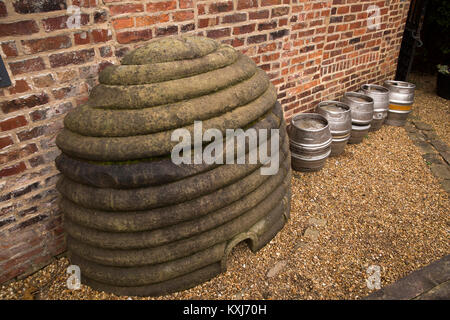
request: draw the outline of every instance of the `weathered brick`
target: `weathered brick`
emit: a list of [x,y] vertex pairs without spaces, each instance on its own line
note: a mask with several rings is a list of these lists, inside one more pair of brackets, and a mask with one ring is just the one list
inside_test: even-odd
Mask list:
[[279,5],[281,4],[281,0],[261,0],[261,6],[268,6]]
[[258,26],[258,30],[261,31],[273,29],[277,27],[277,23],[276,21],[272,21],[270,22],[260,23]]
[[[47,18],[42,20],[42,23],[46,32],[49,32],[57,30],[66,29],[68,28],[67,23],[69,17],[68,15],[64,15],[64,16],[53,17]],[[80,17],[80,25],[87,25],[89,22],[89,15],[87,14],[81,14]]]
[[0,1],[0,17],[6,17],[8,15],[6,6],[4,2],[2,1]]
[[152,33],[151,29],[144,29],[146,30],[132,31],[128,31],[117,33],[116,35],[118,43],[123,44],[132,43],[132,42],[148,40],[152,38]]
[[99,50],[101,57],[111,57],[112,55],[112,50],[110,46],[103,46],[105,47],[100,47]]
[[223,29],[209,30],[207,32],[207,37],[214,38],[219,38],[223,37],[230,36],[231,32],[231,29],[229,28],[221,28]]
[[25,92],[30,90],[31,89],[28,84],[26,80],[22,79],[15,81],[15,85],[13,87],[9,87],[9,89],[8,89],[10,94],[16,94]]
[[[72,0],[72,5],[84,8],[93,8],[97,6],[97,0]],[[109,2],[106,0],[106,1],[104,0],[104,2]],[[118,0],[114,0],[112,1],[116,1]]]
[[0,154],[0,164],[4,164],[15,160],[22,159],[36,152],[37,152],[38,148],[37,148],[36,144],[31,144],[19,149],[9,151],[9,152]]
[[71,102],[66,102],[51,106],[51,108],[41,109],[35,110],[29,114],[33,122],[47,119],[57,115],[64,114],[66,113],[73,108],[73,106]]
[[281,7],[273,8],[271,12],[272,12],[272,17],[277,17],[284,16],[289,14],[289,7],[285,6],[287,7]]
[[361,27],[362,23],[359,21],[357,22],[351,23],[349,29],[356,29]]
[[192,10],[188,10],[190,11],[180,11],[173,13],[173,17],[174,21],[180,22],[181,21],[192,20],[194,17],[194,11]]
[[176,9],[177,3],[175,0],[171,0],[171,1],[152,2],[147,4],[146,7],[146,11],[149,12],[161,12],[165,11],[172,10]]
[[156,29],[156,36],[163,36],[174,35],[178,33],[178,26],[174,26],[176,25],[172,26],[171,26],[159,28]]
[[339,7],[337,10],[337,13],[340,14],[344,14],[349,12],[350,10],[350,6],[341,6],[343,7]]
[[194,1],[192,0],[179,0],[179,5],[181,9],[193,8],[194,6]]
[[91,31],[91,35],[94,43],[106,42],[112,39],[112,34],[110,30],[106,29],[96,29]]
[[115,5],[109,6],[109,8],[111,15],[117,15],[126,13],[130,13],[143,12],[144,8],[143,4],[137,3],[127,3],[129,4],[125,4]]
[[13,144],[13,141],[11,137],[9,136],[3,136],[5,137],[0,137],[0,149],[2,149],[8,146]]
[[12,192],[12,194],[13,198],[17,198],[31,192],[31,191],[36,190],[39,186],[39,182],[35,182],[35,183],[29,185],[21,188]]
[[[112,22],[112,24],[113,28],[117,30],[125,28],[130,28],[134,26],[134,22],[133,18],[129,17],[125,17],[127,18],[122,18],[114,19]],[[141,17],[136,17],[139,18]]]
[[[18,164],[1,169],[0,170],[0,177],[5,177],[15,175],[22,172],[26,170],[26,166],[24,162],[23,162],[18,163]],[[0,125],[1,127],[1,122]]]
[[65,69],[58,71],[56,74],[57,79],[59,83],[71,82],[79,76],[76,69]]
[[2,131],[6,131],[10,130],[23,126],[27,125],[28,122],[27,121],[24,116],[21,115],[16,117],[1,121],[0,124],[0,130]]
[[348,29],[348,25],[346,24],[340,24],[342,25],[337,25],[336,28],[336,32],[340,32],[345,31]]
[[255,31],[256,24],[248,24],[250,25],[246,25],[238,27],[234,27],[233,30],[233,35],[238,35],[243,34],[250,33],[254,31]]
[[102,23],[106,22],[108,18],[108,14],[107,13],[104,9],[103,11],[98,11],[94,13],[94,23],[99,24],[97,23]]
[[269,44],[260,45],[258,49],[258,52],[259,54],[276,50],[277,46],[276,43],[267,43]]
[[351,12],[359,12],[363,10],[363,8],[362,4],[355,4],[357,5],[352,5],[351,8]]
[[237,6],[237,10],[247,9],[250,8],[254,8],[258,7],[258,1],[256,0],[238,0]]
[[35,20],[26,20],[22,21],[10,23],[0,23],[0,37],[8,36],[29,35],[30,35],[39,31],[39,28]]
[[34,111],[30,113],[30,118],[31,116],[32,121],[36,121],[43,120],[47,118],[47,115],[50,109],[48,108],[46,109],[39,109]]
[[39,156],[29,159],[30,166],[34,168],[45,163],[45,161],[43,157],[42,156]]
[[14,8],[17,13],[24,14],[32,13],[47,12],[61,10],[66,10],[67,6],[66,0],[41,0],[37,1],[21,0],[15,0],[13,3]]
[[354,15],[345,15],[344,18],[344,22],[348,22],[356,20],[356,15],[352,14]]
[[261,10],[263,11],[251,12],[249,14],[249,18],[250,20],[263,19],[268,19],[270,14],[269,10]]
[[343,21],[343,16],[334,16],[330,17],[330,23],[339,23]]
[[198,19],[198,27],[201,28],[211,27],[217,25],[219,25],[220,19],[219,17],[216,17],[212,18],[202,18]]
[[287,29],[283,29],[281,30],[280,30],[273,32],[270,33],[270,39],[273,40],[289,35],[289,30]]
[[3,42],[1,45],[3,52],[6,56],[7,57],[14,57],[18,56],[18,53],[15,41],[10,41],[6,42]]
[[81,45],[90,43],[90,39],[89,34],[87,31],[83,31],[74,34],[74,43],[77,45]]
[[21,142],[35,138],[41,136],[46,133],[47,126],[38,126],[40,127],[35,127],[30,130],[21,131],[16,134]]
[[259,43],[263,42],[267,40],[267,35],[256,35],[254,36],[248,37],[247,42],[248,44],[252,44]]
[[139,27],[152,25],[160,23],[164,23],[169,21],[169,15],[167,14],[159,14],[161,15],[145,16],[136,17],[136,27]]
[[206,4],[202,3],[197,3],[197,9],[198,15],[202,15],[206,14]]
[[188,23],[190,24],[182,25],[180,31],[183,32],[187,32],[195,30],[195,23]]
[[45,51],[62,49],[71,47],[72,43],[71,44],[71,40],[68,36],[63,35],[57,36],[38,39],[28,40],[22,40],[22,45],[24,52],[28,54],[32,54]]
[[233,1],[227,1],[225,2],[215,2],[210,4],[208,8],[208,13],[211,14],[221,13],[224,12],[228,12],[233,10]]
[[116,57],[120,58],[124,56],[124,55],[130,51],[131,50],[127,47],[121,47],[123,48],[116,49],[114,53]]
[[16,218],[13,216],[9,216],[9,217],[1,219],[0,222],[0,228],[4,226],[12,223],[16,221]]
[[75,86],[72,86],[68,87],[61,88],[55,89],[53,89],[52,92],[53,95],[56,100],[68,98],[76,96],[79,92],[77,87]]
[[49,99],[48,95],[46,93],[42,93],[40,94],[36,94],[28,96],[29,97],[15,99],[8,101],[3,101],[0,105],[1,110],[5,113],[9,113],[12,112],[26,108],[30,108],[47,103]]
[[353,38],[349,40],[349,44],[354,44],[360,42],[361,38],[359,37],[355,37],[357,38]]
[[262,61],[264,62],[273,61],[279,59],[280,55],[280,53],[275,53],[271,54],[262,56]]
[[233,47],[237,47],[242,46],[246,43],[245,42],[244,38],[236,38],[232,40],[231,44]]
[[29,215],[30,215],[37,212],[38,211],[38,207],[36,206],[35,206],[19,211],[17,214],[17,216],[22,217]]
[[46,74],[48,75],[38,76],[33,78],[33,82],[36,87],[41,88],[48,87],[52,85],[53,85],[54,81],[53,76],[50,74]]
[[86,49],[84,50],[54,54],[49,56],[50,64],[52,68],[66,66],[72,64],[76,65],[85,63],[93,60],[95,53],[94,49]]
[[[35,216],[20,223],[10,229],[10,231],[22,230],[23,229],[39,222],[47,218],[49,216],[45,214],[40,214],[36,216]],[[29,258],[30,256],[34,256],[36,253],[41,252],[42,248],[39,248],[28,254],[30,255],[26,258]]]
[[247,17],[246,13],[234,13],[236,14],[227,15],[223,17],[222,18],[222,23],[234,23],[246,21]]

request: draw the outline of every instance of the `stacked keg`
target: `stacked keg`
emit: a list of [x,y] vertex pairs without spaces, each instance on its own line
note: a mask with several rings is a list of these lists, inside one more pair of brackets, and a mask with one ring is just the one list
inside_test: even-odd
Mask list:
[[389,90],[389,106],[388,115],[386,121],[386,125],[399,126],[404,126],[406,122],[408,115],[411,113],[414,100],[414,95],[415,85],[411,83],[400,81],[392,80],[388,80],[384,82],[384,86]]
[[329,124],[331,135],[332,135],[331,152],[330,156],[336,156],[342,154],[347,143],[350,137],[352,128],[352,124],[351,111],[349,106],[341,102],[335,101],[324,101],[319,103],[316,109],[316,112],[326,118]]
[[[121,65],[108,67],[100,73],[98,86],[93,89],[86,104],[71,111],[64,119],[65,127],[57,137],[56,142],[62,153],[55,162],[62,175],[57,187],[62,196],[60,206],[63,213],[70,262],[81,268],[81,281],[96,289],[121,295],[159,295],[188,288],[210,279],[226,269],[226,261],[229,253],[237,243],[247,239],[252,250],[258,250],[273,238],[288,220],[290,209],[290,154],[282,108],[276,101],[276,90],[265,73],[252,60],[231,47],[203,37],[175,37],[155,40],[131,52],[123,58]],[[214,129],[224,134],[227,129],[249,129],[279,132],[279,148],[270,151],[271,155],[279,154],[279,170],[270,176],[261,173],[262,163],[228,164],[212,163],[188,164],[174,164],[170,154],[178,143],[171,138],[176,129],[182,129],[194,137],[194,120],[202,120],[203,130]],[[252,146],[252,151],[271,144],[267,135]],[[246,147],[248,159],[250,151],[249,142]],[[185,145],[192,150],[192,141]]]
[[324,165],[331,152],[331,148],[332,138],[328,121],[325,117],[315,113],[302,113],[293,117],[288,128],[288,132],[290,143],[290,147],[292,159],[292,168],[295,170],[307,172],[321,170]]
[[351,111],[352,123],[352,128],[350,138],[348,143],[353,144],[360,143],[363,139],[368,133],[370,128],[373,117],[373,112],[374,100],[370,97],[364,94],[356,92],[348,92],[344,94],[342,102],[346,104],[350,107]]
[[374,102],[373,113],[373,118],[371,124],[370,131],[375,131],[379,130],[382,126],[387,116],[389,105],[389,90],[385,87],[373,84],[363,84],[361,88],[362,93],[372,98]]

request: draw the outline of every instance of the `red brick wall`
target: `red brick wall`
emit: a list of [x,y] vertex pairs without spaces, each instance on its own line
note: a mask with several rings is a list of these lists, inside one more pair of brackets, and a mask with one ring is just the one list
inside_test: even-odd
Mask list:
[[[96,85],[98,71],[111,63],[117,63],[126,52],[150,39],[182,33],[201,34],[231,44],[250,57],[267,72],[275,85],[287,119],[296,113],[311,109],[319,100],[337,98],[345,91],[357,89],[361,83],[382,81],[394,76],[409,1],[397,0],[376,1],[336,0],[236,0],[211,1],[189,0],[127,0],[0,0],[0,51],[13,84],[0,90],[0,283],[40,268],[65,249],[61,217],[56,204],[57,194],[54,188],[57,174],[53,161],[59,152],[55,146],[55,136],[62,126],[62,120],[66,112],[85,101],[91,88]],[[377,4],[381,13],[381,24],[379,30],[367,30],[367,7]],[[70,15],[66,9],[71,5],[81,6],[80,27],[69,29],[66,23]]]

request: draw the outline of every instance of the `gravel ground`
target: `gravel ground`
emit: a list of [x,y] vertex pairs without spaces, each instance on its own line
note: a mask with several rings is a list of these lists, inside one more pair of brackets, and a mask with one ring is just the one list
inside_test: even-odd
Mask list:
[[419,118],[424,122],[432,125],[441,140],[450,145],[450,103],[448,100],[441,98],[436,95],[436,76],[424,74],[414,73],[409,76],[409,81],[416,84],[416,94],[413,114]]
[[[316,173],[295,173],[293,180],[293,194],[291,219],[281,232],[265,247],[254,255],[243,243],[236,247],[230,256],[227,272],[203,284],[189,290],[162,297],[158,299],[359,299],[372,292],[366,287],[367,269],[371,264],[381,266],[381,286],[389,284],[422,267],[450,253],[450,221],[449,217],[450,207],[449,195],[442,190],[425,163],[418,148],[412,144],[403,128],[383,126],[381,130],[369,134],[362,144],[348,145],[344,154],[338,157],[329,159],[324,169]],[[0,288],[0,299],[16,299],[31,298],[35,288],[42,288],[34,298],[41,299],[128,299],[95,291],[85,286],[76,291],[66,289],[68,259],[62,258],[24,280],[11,283]],[[442,139],[448,138],[448,103],[422,90],[418,90],[415,107],[423,121],[431,123]],[[447,111],[442,111],[441,106],[446,106]],[[429,94],[433,98],[427,102]]]

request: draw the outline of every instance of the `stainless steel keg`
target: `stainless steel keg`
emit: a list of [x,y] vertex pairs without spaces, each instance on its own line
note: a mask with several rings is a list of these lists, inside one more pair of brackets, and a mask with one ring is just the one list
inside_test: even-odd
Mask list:
[[346,104],[350,107],[351,111],[352,122],[353,124],[364,125],[370,124],[373,118],[373,114],[374,100],[370,97],[362,93],[354,92],[348,92],[344,94],[342,102]]
[[323,101],[318,104],[316,108],[316,112],[321,115],[325,117],[328,121],[329,126],[332,137],[331,152],[330,156],[336,156],[342,154],[350,136],[352,125],[351,112],[349,106],[341,102],[335,101]]
[[398,126],[404,126],[406,122],[408,115],[411,113],[414,100],[414,96],[415,86],[414,84],[402,81],[390,80],[384,81],[384,85],[389,91],[389,106],[388,115],[385,123],[389,125]]
[[326,118],[316,113],[302,113],[293,117],[288,128],[288,132],[290,140],[290,147],[292,159],[292,169],[300,171],[316,171],[322,169],[326,160],[331,152],[331,148],[332,138],[328,122]]
[[349,144],[356,144],[361,143],[364,138],[368,133],[371,126],[370,124],[366,125],[360,125],[352,124],[352,128],[350,138],[348,141]]
[[374,102],[373,121],[372,119],[370,131],[375,131],[379,130],[386,119],[389,107],[389,89],[385,87],[379,85],[371,84],[363,84],[361,88],[362,93],[372,98]]

